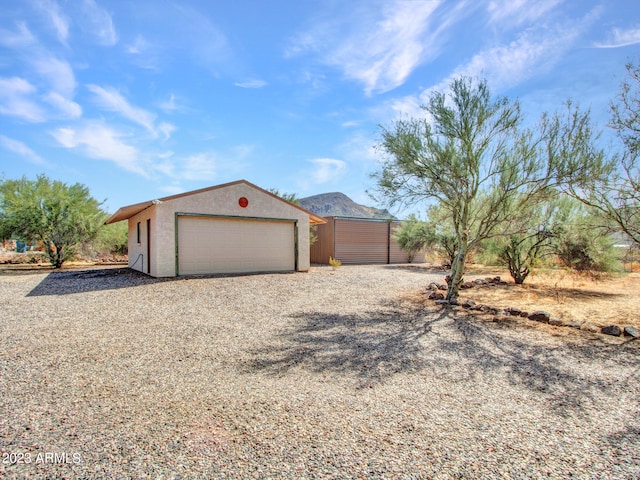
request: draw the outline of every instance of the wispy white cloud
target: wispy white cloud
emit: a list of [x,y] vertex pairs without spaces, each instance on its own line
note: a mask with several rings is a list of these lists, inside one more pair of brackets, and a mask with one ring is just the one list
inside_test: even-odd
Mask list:
[[13,152],[21,156],[30,162],[39,165],[47,165],[47,162],[30,148],[22,142],[5,136],[0,134],[0,145],[1,145],[8,150]]
[[[172,5],[175,18],[172,18],[172,24],[169,28],[174,29],[176,37],[175,41],[180,48],[180,55],[185,50],[191,55],[198,64],[217,75],[219,69],[233,59],[232,49],[224,32],[213,23],[206,14],[181,2]],[[173,25],[181,25],[177,29]]]
[[59,4],[54,0],[33,0],[33,4],[48,18],[55,32],[58,39],[62,44],[66,45],[69,33],[69,18],[61,12]]
[[133,41],[125,47],[125,51],[129,56],[133,64],[144,69],[154,71],[158,71],[161,62],[160,57],[161,53],[161,49],[142,35],[138,34]]
[[171,136],[174,131],[176,131],[177,127],[172,124],[166,122],[162,122],[157,126],[157,131],[162,134],[165,140],[168,140]]
[[404,0],[368,5],[363,9],[353,9],[347,17],[337,16],[332,20],[318,23],[296,37],[285,53],[289,57],[308,52],[318,53],[325,64],[340,68],[346,77],[362,83],[367,94],[385,92],[402,85],[415,68],[438,55],[447,29],[466,13],[459,4],[450,6],[444,12],[436,12],[443,3],[439,0],[419,2]]
[[30,62],[33,66],[35,70],[40,76],[44,78],[53,91],[57,92],[67,98],[72,98],[76,87],[76,82],[74,73],[69,63],[49,55],[42,54],[34,57]]
[[78,22],[83,30],[95,36],[99,44],[106,46],[114,46],[118,41],[118,36],[115,29],[111,15],[107,11],[96,4],[95,0],[82,0],[82,16],[78,18]]
[[181,160],[178,166],[180,171],[178,177],[185,180],[195,180],[204,181],[213,179],[215,177],[217,170],[216,166],[217,162],[215,155],[208,153],[201,153],[199,154],[191,155]]
[[238,82],[234,83],[235,86],[243,88],[254,89],[259,89],[265,87],[267,84],[267,82],[262,80],[256,79],[250,79],[252,80],[247,80],[242,82]]
[[36,92],[36,88],[29,82],[19,77],[11,77],[9,78],[0,78],[0,114],[17,117],[33,123],[43,122],[46,119],[44,110],[30,97]]
[[594,45],[598,48],[615,48],[624,47],[640,43],[640,25],[629,29],[613,28],[607,40],[603,42],[599,42]]
[[175,129],[171,124],[163,123],[158,127],[155,125],[156,115],[142,108],[131,105],[120,92],[112,88],[105,88],[95,85],[90,84],[86,87],[96,95],[98,104],[104,109],[115,112],[127,119],[143,127],[156,138],[161,132],[167,139]]
[[0,45],[10,48],[22,48],[30,46],[36,43],[36,40],[24,22],[16,22],[17,30],[16,32],[3,29],[0,29]]
[[534,2],[527,0],[492,0],[488,2],[487,9],[490,16],[490,22],[495,24],[499,23],[504,28],[514,27],[524,23],[534,21],[549,13],[552,9],[563,2],[563,0],[538,0]]
[[82,116],[82,107],[77,103],[71,100],[64,97],[60,94],[56,92],[51,92],[43,98],[44,100],[59,111],[65,118],[78,118]]
[[150,170],[148,156],[144,155],[135,147],[125,142],[123,134],[100,121],[84,122],[78,126],[59,128],[51,132],[54,139],[63,147],[77,151],[91,158],[110,161],[123,169],[146,177],[150,177]]
[[126,48],[126,52],[130,54],[137,55],[145,53],[150,47],[150,42],[145,39],[142,35],[138,34],[132,43],[129,44]]
[[207,181],[212,181],[218,176],[218,172],[224,171],[226,175],[243,171],[246,167],[245,162],[247,156],[253,151],[253,147],[249,145],[238,145],[223,153],[212,151],[197,152],[189,155],[175,155],[173,151],[157,155],[153,166],[154,170],[171,179],[171,185],[165,187],[165,191],[176,193],[185,189],[180,185],[182,181],[194,181],[198,182]]
[[154,169],[166,176],[176,181],[202,181],[213,180],[217,173],[219,160],[217,155],[212,152],[202,152],[190,155],[177,157],[172,156],[155,163]]
[[167,99],[162,101],[158,102],[157,106],[164,112],[170,114],[187,108],[183,106],[177,101],[176,95],[172,93]]
[[317,158],[308,161],[313,164],[313,168],[310,173],[312,181],[317,184],[323,184],[328,182],[337,180],[346,170],[346,163],[341,160],[329,158]]
[[428,88],[416,97],[407,97],[395,100],[387,106],[396,113],[396,118],[406,114],[413,115],[419,113],[419,106],[426,103],[433,91],[447,91],[451,82],[456,78],[463,77],[482,78],[487,80],[492,89],[498,91],[513,87],[533,77],[554,67],[571,48],[598,16],[600,11],[596,8],[587,14],[584,18],[557,24],[551,27],[528,28],[522,31],[515,40],[483,50],[472,57],[468,63],[461,65],[439,83]]

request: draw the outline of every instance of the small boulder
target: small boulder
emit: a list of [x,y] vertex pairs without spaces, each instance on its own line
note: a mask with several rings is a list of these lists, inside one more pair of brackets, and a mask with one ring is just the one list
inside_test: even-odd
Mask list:
[[603,327],[602,326],[601,333],[614,336],[619,336],[622,334],[622,330],[619,326],[615,325],[611,325]]
[[440,300],[444,299],[444,294],[437,292],[433,292],[429,294],[428,299],[433,300]]
[[487,282],[485,280],[481,279],[475,279],[473,282],[474,284],[478,286],[485,285]]
[[438,290],[444,291],[448,290],[448,286],[445,284],[438,284],[437,287]]
[[428,290],[429,290],[433,291],[438,290],[438,284],[434,282],[432,282],[425,288]]
[[459,287],[462,289],[469,289],[474,287],[476,285],[472,282],[465,282]]
[[464,300],[461,305],[465,308],[467,308],[471,309],[475,306],[475,302],[471,300]]
[[529,314],[527,311],[524,311],[520,312],[519,316],[525,318],[526,318],[530,315]]
[[635,338],[640,338],[640,330],[637,328],[633,326],[627,326],[624,328],[624,332],[623,332],[625,336],[629,336]]
[[559,326],[567,326],[569,325],[565,325],[565,322],[559,318],[551,317],[548,322],[550,325]]
[[453,298],[449,300],[450,305],[458,306],[460,305],[460,301],[456,298]]
[[563,321],[563,325],[572,328],[581,329],[582,325],[582,323],[578,321],[566,321],[568,322]]
[[548,312],[540,310],[539,311],[535,311],[529,315],[528,316],[529,319],[535,321],[546,323],[550,323],[550,316],[549,312]]
[[435,301],[435,304],[440,305],[449,305],[449,300],[444,299],[440,299]]
[[600,331],[599,327],[596,326],[587,322],[583,322],[580,326],[580,330],[595,333],[599,333]]
[[510,307],[506,309],[505,308],[505,313],[507,313],[513,316],[518,316],[521,314],[522,310],[516,307]]

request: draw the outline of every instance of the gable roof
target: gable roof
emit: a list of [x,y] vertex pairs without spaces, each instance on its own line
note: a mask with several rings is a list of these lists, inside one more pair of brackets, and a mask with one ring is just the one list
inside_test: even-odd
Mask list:
[[240,180],[232,182],[204,188],[161,198],[130,205],[119,208],[105,223],[109,224],[128,219],[149,207],[159,202],[164,202],[183,197],[240,184],[244,184],[302,211],[308,214],[311,225],[327,223],[324,219],[301,207],[284,199],[245,180]]

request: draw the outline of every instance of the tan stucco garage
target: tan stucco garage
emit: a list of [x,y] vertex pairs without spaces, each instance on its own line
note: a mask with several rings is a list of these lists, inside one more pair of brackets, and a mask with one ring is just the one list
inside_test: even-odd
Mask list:
[[285,271],[305,271],[309,269],[309,225],[324,223],[323,219],[304,209],[244,180],[121,207],[106,223],[128,220],[129,267],[156,277],[167,277],[180,275]]

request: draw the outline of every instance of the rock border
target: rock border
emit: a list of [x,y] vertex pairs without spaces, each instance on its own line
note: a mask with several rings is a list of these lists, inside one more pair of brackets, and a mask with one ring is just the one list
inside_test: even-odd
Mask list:
[[[457,299],[447,300],[442,292],[448,290],[448,285],[433,282],[426,286],[426,293],[429,300],[434,300],[436,305],[447,306],[457,306],[474,311],[495,315],[501,315],[525,318],[529,320],[556,326],[573,328],[585,331],[618,337],[629,337],[633,339],[640,338],[640,329],[633,326],[622,326],[613,324],[600,327],[585,321],[566,320],[552,317],[548,311],[538,310],[530,313],[517,307],[508,307],[504,309],[496,308],[488,305],[478,304],[471,300],[461,301]],[[461,285],[460,289],[468,289],[480,286],[488,287],[499,285],[505,285],[509,284],[497,276],[465,282]],[[450,283],[450,277],[446,276],[445,281]]]

